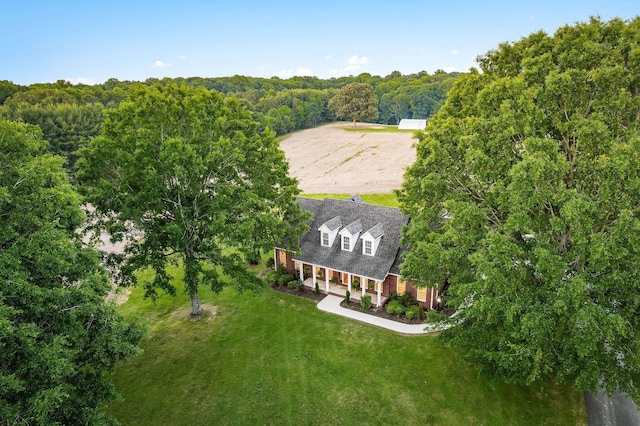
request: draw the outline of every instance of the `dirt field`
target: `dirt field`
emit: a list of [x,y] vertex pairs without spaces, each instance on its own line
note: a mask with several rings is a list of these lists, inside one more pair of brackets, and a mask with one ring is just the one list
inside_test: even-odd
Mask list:
[[[413,132],[357,132],[344,130],[353,127],[352,123],[340,122],[297,132],[280,142],[281,147],[285,153],[290,165],[290,173],[299,180],[299,185],[303,193],[333,193],[344,194],[389,193],[401,186],[405,169],[415,161],[416,155],[414,145]],[[357,128],[377,127],[371,124],[358,123]]]

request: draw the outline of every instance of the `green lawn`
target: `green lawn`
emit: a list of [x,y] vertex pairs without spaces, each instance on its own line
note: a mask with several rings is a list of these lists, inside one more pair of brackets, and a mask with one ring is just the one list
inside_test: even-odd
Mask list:
[[457,352],[430,336],[404,336],[319,311],[314,302],[268,289],[260,293],[239,295],[230,289],[217,296],[202,290],[201,301],[209,307],[216,306],[217,313],[192,322],[188,320],[188,297],[182,294],[175,298],[163,297],[155,304],[142,298],[143,291],[138,287],[120,310],[126,315],[140,315],[149,322],[149,334],[143,343],[144,353],[131,361],[117,365],[114,381],[124,401],[108,405],[108,411],[124,425],[228,425],[232,424],[315,425],[403,424],[408,425],[554,425],[587,424],[582,395],[560,387],[531,387],[501,386],[493,390],[479,377],[476,370],[462,362]]
[[[389,194],[359,194],[363,200],[367,203],[380,205],[392,207],[399,207],[399,203],[395,194],[390,192]],[[317,199],[321,200],[325,198],[330,198],[342,200],[347,198],[354,194],[334,194],[322,193],[320,194],[301,194],[302,197]]]

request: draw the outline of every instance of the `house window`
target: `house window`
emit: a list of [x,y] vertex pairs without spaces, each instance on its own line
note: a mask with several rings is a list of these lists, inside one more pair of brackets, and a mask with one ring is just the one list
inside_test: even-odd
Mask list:
[[404,281],[399,279],[398,282],[397,289],[397,293],[401,295],[404,294],[406,287],[406,282]]
[[419,301],[426,302],[427,290],[427,288],[425,287],[418,287],[417,292],[417,300]]
[[372,241],[368,240],[364,240],[364,254],[368,255],[372,255]]
[[350,240],[349,236],[343,236],[343,245],[342,249],[345,250],[349,251],[350,249]]
[[327,232],[322,232],[322,245],[325,246],[329,246],[329,233]]

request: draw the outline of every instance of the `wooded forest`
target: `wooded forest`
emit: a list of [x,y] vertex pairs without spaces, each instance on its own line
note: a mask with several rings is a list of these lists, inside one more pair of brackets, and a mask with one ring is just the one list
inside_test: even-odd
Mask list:
[[23,86],[4,80],[0,82],[0,118],[37,125],[42,129],[44,139],[49,142],[50,152],[64,157],[67,161],[66,168],[73,170],[80,149],[93,137],[100,133],[105,110],[114,109],[127,98],[135,87],[174,84],[191,88],[203,88],[219,92],[225,97],[236,97],[253,115],[253,119],[262,125],[260,131],[269,128],[278,136],[294,131],[312,127],[337,120],[336,115],[328,106],[329,101],[342,87],[355,82],[371,85],[378,100],[378,123],[391,125],[396,124],[403,118],[429,118],[443,105],[448,91],[452,86],[459,74],[437,71],[433,74],[423,72],[407,75],[395,71],[385,77],[375,76],[365,73],[359,75],[325,80],[314,77],[294,77],[287,79],[250,77],[237,75],[230,77],[208,78],[199,77],[158,79],[152,78],[139,82],[110,79],[102,84],[90,85],[74,85],[62,80],[52,83],[41,83]]

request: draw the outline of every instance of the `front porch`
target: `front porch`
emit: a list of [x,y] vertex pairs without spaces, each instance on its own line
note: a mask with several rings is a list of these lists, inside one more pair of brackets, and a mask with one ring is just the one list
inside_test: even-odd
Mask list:
[[[328,287],[328,292],[326,289],[326,285],[325,280],[321,282],[318,282],[319,286],[319,290],[323,293],[339,296],[345,299],[348,288],[348,285],[329,282]],[[376,309],[384,305],[388,299],[388,296],[381,293],[373,292],[367,292],[365,289],[365,294],[370,294],[372,304]],[[352,287],[350,295],[350,300],[359,303],[362,296],[362,287],[356,288]],[[310,289],[314,290],[315,286],[313,278],[310,277],[304,280],[304,286]]]
[[360,303],[363,295],[371,295],[371,305],[376,309],[382,307],[389,297],[389,284],[383,279],[368,276],[340,270],[317,264],[309,263],[298,260],[289,252],[275,248],[274,259],[277,259],[279,264],[283,265],[289,273],[304,283],[305,287],[314,290],[317,282],[321,293],[345,297],[348,290],[350,291],[350,300]]

